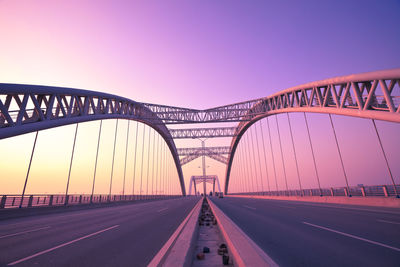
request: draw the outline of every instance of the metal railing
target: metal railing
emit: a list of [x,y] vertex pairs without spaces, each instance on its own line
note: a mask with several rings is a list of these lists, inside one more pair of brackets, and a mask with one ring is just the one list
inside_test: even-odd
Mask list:
[[11,208],[25,208],[45,206],[64,206],[88,204],[96,204],[103,203],[136,201],[141,200],[154,200],[169,199],[181,197],[183,196],[179,195],[110,195],[92,195],[67,195],[67,196],[59,194],[47,195],[49,194],[37,194],[33,195],[24,195],[23,200],[21,195],[2,195],[0,201],[0,209]]
[[[229,193],[232,195],[254,195],[277,196],[340,196],[346,196],[350,197],[354,196],[361,197],[397,197],[395,189],[393,185],[377,185],[375,186],[357,186],[346,188],[348,187],[341,187],[317,189],[289,190],[269,191],[255,192]],[[400,185],[396,185],[397,192],[400,192]]]

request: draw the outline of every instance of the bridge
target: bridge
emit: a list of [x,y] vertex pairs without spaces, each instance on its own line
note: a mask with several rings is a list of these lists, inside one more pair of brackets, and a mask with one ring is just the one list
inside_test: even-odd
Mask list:
[[[203,110],[139,102],[116,95],[78,89],[22,84],[0,84],[0,143],[2,158],[1,168],[0,235],[0,261],[1,265],[80,266],[199,266],[203,261],[208,266],[217,266],[216,261],[242,266],[345,265],[397,266],[400,255],[400,192],[398,160],[400,109],[400,68],[332,78],[289,88],[266,97]],[[200,157],[202,172],[195,168]],[[199,253],[206,245],[212,252]],[[218,168],[224,168],[223,176],[216,174]],[[226,248],[216,247],[216,243],[226,243]],[[195,187],[199,183],[203,184],[202,191]],[[177,146],[184,141],[189,145]],[[208,241],[204,236],[213,236]]]

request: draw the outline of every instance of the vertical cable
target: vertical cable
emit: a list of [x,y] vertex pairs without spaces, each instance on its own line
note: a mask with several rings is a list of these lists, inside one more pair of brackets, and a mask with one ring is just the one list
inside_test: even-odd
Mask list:
[[257,171],[255,155],[255,151],[253,139],[252,127],[250,127],[249,132],[250,132],[251,148],[253,156],[253,165],[255,173],[254,174],[254,178],[256,182],[256,192],[260,191],[259,190],[259,188],[257,178],[258,174],[257,176]]
[[267,183],[269,192],[271,192],[270,186],[269,175],[267,163],[266,153],[265,149],[266,150],[265,146],[263,130],[262,123],[261,119],[260,121],[260,127],[262,140],[264,156],[264,161],[266,170],[267,178]]
[[34,153],[36,145],[38,135],[38,131],[36,131],[36,133],[32,150],[30,160],[28,167],[27,173],[23,189],[22,194],[22,195],[19,207],[20,209],[22,206],[25,193],[26,187],[28,180],[31,166]]
[[261,159],[260,154],[260,150],[258,140],[257,127],[257,123],[254,124],[255,130],[256,143],[258,159],[259,163],[259,167],[261,182],[261,188],[262,192],[264,192],[263,181],[262,174]]
[[272,143],[271,132],[270,130],[269,119],[268,117],[266,118],[267,122],[268,129],[270,144],[271,152],[273,164],[273,167],[275,179],[276,185],[276,191],[279,191],[278,187],[277,178],[275,162],[274,157],[274,153]]
[[146,175],[147,173],[146,190],[146,195],[149,195],[148,188],[149,182],[150,176],[149,178],[149,173],[150,157],[150,150],[151,136],[151,132],[152,128],[149,128],[148,141],[147,160],[147,170]]
[[372,120],[376,134],[384,157],[386,163],[387,169],[389,173],[392,183],[394,187],[394,191],[396,195],[397,198],[399,198],[399,194],[397,190],[393,176],[391,171],[387,157],[383,147],[379,133],[377,129],[377,127],[374,119],[372,119]]
[[169,186],[169,181],[170,183],[169,178],[170,178],[169,176],[170,172],[169,174],[170,171],[169,166],[169,159],[168,155],[169,156],[167,152],[166,157],[166,189],[167,195],[170,195]]
[[246,154],[246,166],[248,175],[249,183],[249,188],[251,183],[251,191],[255,192],[254,191],[254,184],[252,178],[251,180],[252,173],[251,168],[249,164],[250,159],[249,155],[250,153],[248,149],[248,142],[247,133],[244,137],[244,140],[246,144],[242,144],[244,145],[244,149]]
[[166,145],[164,142],[164,148],[163,159],[162,172],[163,170],[162,175],[162,187],[164,195],[167,195],[166,190],[165,183],[166,185],[165,181],[166,165]]
[[320,196],[322,196],[322,191],[321,189],[319,177],[317,169],[315,157],[313,148],[311,139],[310,134],[309,128],[306,115],[305,112],[303,112],[305,120],[308,136],[311,149],[314,165],[316,175],[319,189],[320,193]]
[[250,184],[249,173],[247,164],[247,160],[245,148],[245,143],[244,145],[245,139],[243,135],[242,139],[243,139],[241,146],[242,147],[241,152],[241,156],[243,160],[243,165],[242,167],[244,171],[246,178],[245,180],[246,184],[247,192],[249,192],[251,191]]
[[152,195],[154,195],[154,173],[155,157],[155,131],[153,131],[153,148],[152,163],[152,187],[151,185],[152,191]]
[[96,156],[94,172],[92,187],[91,197],[90,199],[90,203],[92,203],[94,192],[95,182],[97,167],[98,158],[99,150],[100,141],[102,126],[102,120],[100,120],[100,125],[99,129],[98,140]]
[[331,124],[334,135],[335,140],[339,156],[341,163],[342,168],[345,180],[347,189],[349,194],[349,196],[351,196],[349,187],[347,175],[345,170],[344,163],[342,157],[341,151],[339,145],[336,133],[333,122],[331,115],[332,114],[328,114],[330,119]]
[[277,117],[277,115],[275,115],[276,122],[278,135],[279,142],[281,154],[282,163],[283,167],[285,181],[286,187],[287,192],[289,192],[287,180],[286,170],[285,165],[283,152],[281,139],[279,125]]
[[78,124],[77,122],[74,137],[73,146],[71,156],[69,170],[68,176],[67,183],[66,187],[65,200],[64,204],[67,205],[68,203],[68,194],[70,179],[71,172],[73,159],[74,155],[76,140],[78,128]]
[[244,183],[243,180],[244,175],[243,174],[242,166],[241,161],[242,163],[241,154],[239,149],[239,145],[237,148],[236,154],[235,152],[235,157],[237,157],[237,161],[239,173],[239,186],[238,193],[240,193],[240,190],[244,191],[245,189]]
[[140,190],[139,194],[141,197],[142,193],[142,187],[143,171],[143,166],[144,154],[145,138],[145,130],[146,128],[144,123],[143,126],[143,138],[142,147],[142,151],[141,158],[142,156],[141,164],[141,168],[140,185]]
[[135,190],[134,192],[135,186],[136,171],[137,155],[137,148],[138,134],[139,122],[135,122],[137,123],[136,131],[135,142],[135,147],[134,162],[133,179],[132,194],[135,195]]
[[158,133],[157,138],[157,144],[156,161],[156,176],[155,174],[156,179],[156,183],[155,188],[156,186],[155,193],[157,196],[158,192],[157,194],[158,190],[158,177],[159,161],[159,146],[160,136]]
[[111,193],[112,187],[113,173],[114,165],[115,155],[116,141],[117,137],[118,123],[118,118],[116,122],[115,135],[114,142],[113,155],[112,162],[111,175],[110,182],[109,197],[109,201],[111,201]]
[[129,134],[130,120],[128,120],[127,134],[126,139],[126,145],[125,158],[124,171],[123,188],[123,197],[125,194],[125,188],[126,172],[127,156],[129,141]]
[[295,159],[297,175],[298,177],[299,185],[301,193],[301,196],[303,196],[303,192],[301,182],[299,171],[297,156],[295,148],[293,135],[291,125],[289,114],[290,113],[286,113],[287,115],[288,121],[291,137],[292,145]]

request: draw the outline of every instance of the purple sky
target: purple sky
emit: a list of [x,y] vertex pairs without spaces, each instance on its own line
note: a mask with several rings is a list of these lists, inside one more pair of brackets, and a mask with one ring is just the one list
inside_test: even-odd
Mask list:
[[308,82],[341,75],[398,67],[400,59],[399,47],[400,31],[398,16],[400,9],[400,1],[316,1],[97,1],[18,1],[2,0],[0,4],[0,31],[2,38],[0,49],[2,82],[46,84],[84,88],[124,95],[135,100],[198,108],[206,108],[269,95],[278,90]]
[[[400,2],[392,0],[326,1],[210,1],[116,1],[92,0],[54,1],[50,0],[24,1],[0,0],[0,82],[39,84],[89,89],[120,95],[139,101],[195,108],[207,108],[269,95],[283,89],[312,81],[348,74],[400,67],[400,24],[398,18],[400,11]],[[199,165],[197,161],[185,168],[186,180]],[[210,171],[222,176],[226,168],[212,162],[214,169]],[[392,139],[388,143],[396,147],[399,141]],[[212,140],[210,144],[221,144],[221,142]],[[222,142],[228,146],[229,139]],[[346,119],[341,123],[346,126]],[[178,145],[185,143],[178,140]]]

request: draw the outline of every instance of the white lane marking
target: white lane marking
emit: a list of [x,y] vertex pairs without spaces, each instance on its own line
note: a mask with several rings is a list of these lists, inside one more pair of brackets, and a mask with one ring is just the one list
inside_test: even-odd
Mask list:
[[45,226],[47,227],[35,228],[37,229],[28,230],[16,233],[0,236],[0,239],[10,237],[19,235],[23,234],[37,231],[50,228],[50,226]]
[[349,237],[366,242],[373,244],[391,249],[400,252],[400,248],[393,247],[385,244],[367,239],[350,234],[349,234],[332,229],[325,227],[321,226],[306,222],[302,222],[307,225],[322,229],[339,234]]
[[10,263],[9,262],[8,266],[12,266],[30,259],[41,255],[52,251],[59,248],[63,247],[76,242],[90,237],[101,233],[115,228],[120,226],[118,225],[114,225],[114,226],[106,228],[102,230],[89,234],[73,240],[59,245],[43,251],[36,253],[32,255]]
[[168,210],[168,208],[164,208],[157,211],[158,212],[162,212],[160,211]]
[[245,207],[249,209],[256,210],[256,208],[245,205],[242,206]]
[[[113,214],[117,212],[122,209],[124,213],[125,212],[133,210],[142,208],[144,206],[159,206],[164,205],[165,202],[173,201],[174,199],[169,200],[164,200],[164,203],[151,202],[141,203],[133,203],[126,205],[121,206],[105,207],[96,208],[96,209],[89,208],[85,210],[70,211],[74,214],[60,215],[57,213],[53,214],[49,214],[47,218],[33,219],[27,223],[26,221],[18,222],[7,223],[0,222],[0,227],[7,226],[13,226],[30,223],[40,223],[44,220],[58,220],[61,218],[75,217],[79,217],[83,215],[94,215],[102,213],[109,213]],[[14,219],[17,220],[19,219]],[[67,222],[69,221],[64,221]]]
[[384,210],[368,209],[359,208],[349,207],[338,206],[328,205],[309,204],[303,203],[297,203],[295,204],[306,206],[322,207],[331,208],[344,209],[355,210],[371,212],[387,213],[392,214],[396,214],[396,215],[400,214],[400,212],[388,211]]
[[389,221],[385,220],[377,220],[378,222],[382,222],[392,224],[400,225],[400,223],[398,222]]

